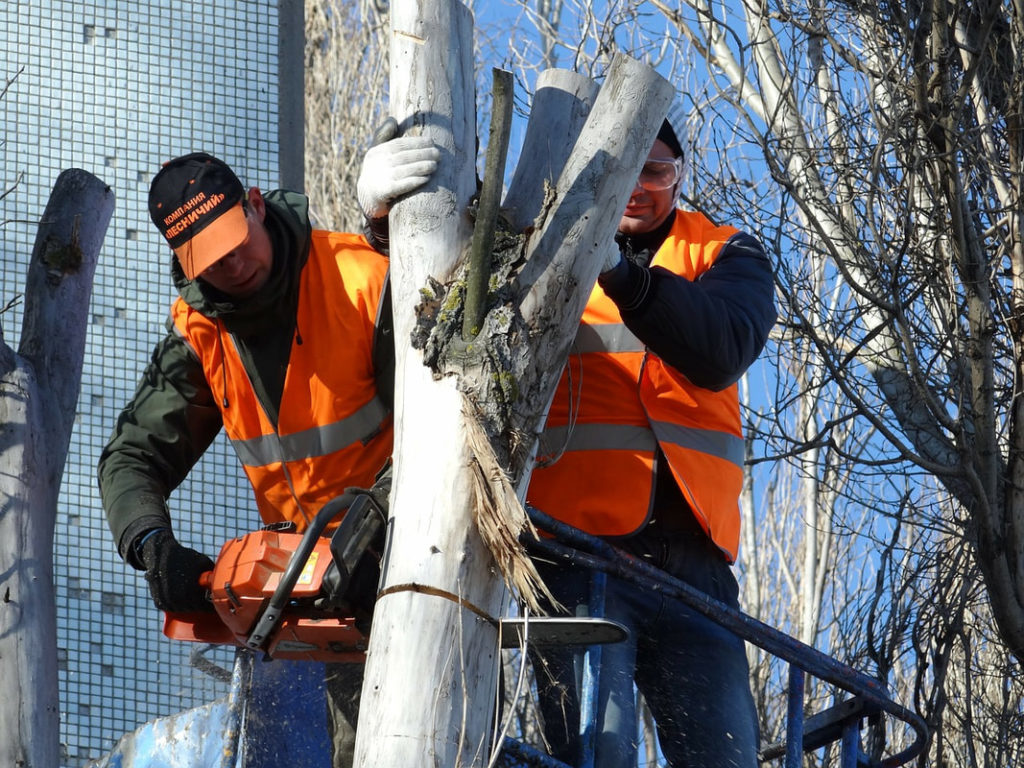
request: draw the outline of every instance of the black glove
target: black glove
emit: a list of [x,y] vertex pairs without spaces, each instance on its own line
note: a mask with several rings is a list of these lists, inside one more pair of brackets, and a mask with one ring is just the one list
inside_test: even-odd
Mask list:
[[333,560],[323,578],[324,606],[334,609],[351,610],[362,633],[368,635],[381,575],[381,562],[386,544],[390,490],[392,483],[392,464],[389,460],[376,476],[374,485],[368,489],[352,487],[344,489],[347,494],[364,497],[369,503],[364,506],[357,501],[353,502],[341,524],[332,537],[331,548]]
[[392,486],[393,470],[393,463],[390,457],[375,476],[375,481],[372,487],[368,489],[352,488],[345,488],[346,492],[359,492],[368,493],[374,500],[386,519],[389,511],[389,498]]
[[206,589],[199,584],[200,574],[213,569],[214,563],[209,557],[195,550],[182,546],[169,529],[162,529],[148,535],[141,545],[140,558],[146,570],[145,576],[154,602],[159,609],[168,612],[213,611],[213,606],[206,594]]

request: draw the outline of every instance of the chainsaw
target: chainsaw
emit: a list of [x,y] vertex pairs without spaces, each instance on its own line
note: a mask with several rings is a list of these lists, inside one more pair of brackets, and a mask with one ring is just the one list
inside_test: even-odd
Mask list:
[[[352,490],[326,503],[303,533],[297,533],[293,523],[268,526],[224,543],[212,570],[203,573],[199,582],[207,591],[214,611],[164,614],[163,633],[171,639],[212,644],[236,645],[262,652],[272,658],[343,662],[364,661],[385,538],[386,514],[370,493]],[[344,512],[344,518],[329,538],[321,535],[329,523]]]

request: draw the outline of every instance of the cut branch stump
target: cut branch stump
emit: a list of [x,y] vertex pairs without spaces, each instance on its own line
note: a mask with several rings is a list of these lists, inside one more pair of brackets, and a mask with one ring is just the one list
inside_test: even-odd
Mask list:
[[0,765],[56,768],[59,764],[59,717],[53,551],[58,495],[72,430],[81,379],[89,303],[98,255],[114,206],[114,194],[103,182],[83,171],[74,169],[63,172],[56,182],[38,230],[27,279],[23,325],[18,353],[0,342],[0,626]]

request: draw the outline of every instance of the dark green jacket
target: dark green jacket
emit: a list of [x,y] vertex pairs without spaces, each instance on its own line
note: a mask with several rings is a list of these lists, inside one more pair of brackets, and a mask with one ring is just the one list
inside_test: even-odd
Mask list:
[[[157,344],[132,400],[125,406],[98,463],[99,488],[107,520],[121,556],[134,567],[141,569],[133,544],[140,535],[154,528],[173,528],[167,500],[222,429],[221,413],[196,356],[167,320],[167,335]],[[274,259],[271,275],[259,293],[238,303],[200,280],[188,281],[174,257],[171,268],[175,285],[184,301],[207,317],[219,319],[227,332],[233,334],[260,402],[275,423],[295,327],[295,312],[300,273],[308,255],[311,230],[305,196],[279,190],[267,194],[265,225],[272,244]]]

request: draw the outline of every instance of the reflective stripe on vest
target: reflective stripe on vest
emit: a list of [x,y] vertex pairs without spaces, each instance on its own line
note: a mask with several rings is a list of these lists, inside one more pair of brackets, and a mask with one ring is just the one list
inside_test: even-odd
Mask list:
[[378,431],[389,412],[379,398],[375,396],[372,400],[353,414],[330,424],[315,427],[296,433],[283,436],[273,433],[257,437],[231,441],[243,465],[255,467],[263,466],[277,462],[286,462],[322,456],[332,453],[364,439]]
[[[541,436],[537,463],[527,496],[529,501],[554,517],[596,535],[626,536],[646,525],[654,498],[654,464],[659,446],[673,476],[702,526],[731,562],[737,555],[739,536],[739,494],[742,488],[745,445],[742,434],[736,385],[718,393],[697,387],[651,352],[624,325],[617,308],[597,284],[591,294],[566,367],[555,394],[547,424]],[[738,231],[731,227],[716,227],[700,214],[677,211],[675,223],[652,263],[693,281],[711,266],[726,241]]]
[[729,462],[742,470],[745,458],[745,444],[742,438],[719,431],[702,429],[660,421],[651,425],[653,429],[633,425],[590,423],[571,427],[566,426],[546,428],[541,436],[541,452],[546,454],[564,451],[587,451],[620,450],[654,451],[658,444],[668,443],[686,449],[700,452]]
[[572,349],[574,353],[582,354],[596,352],[644,352],[647,347],[623,324],[580,325]]
[[657,439],[654,432],[647,427],[634,425],[590,423],[572,426],[546,427],[541,436],[540,454],[559,454],[565,451],[588,451],[625,450],[653,452],[657,447]]

